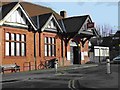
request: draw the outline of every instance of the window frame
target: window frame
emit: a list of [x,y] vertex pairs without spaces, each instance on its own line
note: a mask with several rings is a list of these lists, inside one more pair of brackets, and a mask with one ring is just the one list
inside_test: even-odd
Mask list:
[[[21,34],[21,33],[11,33],[11,32],[5,32],[5,54],[4,55],[5,55],[5,57],[26,57],[26,34]],[[8,41],[9,45],[8,46],[9,46],[9,56],[6,49],[8,49],[6,48],[6,44]],[[22,43],[24,43],[24,55],[23,56],[22,49],[23,47],[22,47]],[[6,37],[7,33],[9,34],[9,40],[8,39],[6,39],[7,37]],[[21,36],[24,35],[24,41],[22,41],[22,37]],[[11,38],[11,35],[13,35],[14,34],[13,38],[14,37],[14,39]],[[18,37],[19,37],[19,40],[17,40],[17,35],[19,35]],[[17,46],[19,44],[19,48]],[[13,51],[12,51],[12,48],[13,48]],[[12,46],[14,46],[12,47]],[[17,53],[17,52],[19,52]],[[12,44],[12,45],[11,44]],[[19,53],[19,54],[18,54]]]
[[[44,41],[44,53],[45,57],[55,57],[56,55],[56,41],[55,37],[49,37],[45,36],[44,39],[45,40],[46,38],[46,42]],[[54,38],[54,43],[52,43],[52,41]],[[46,46],[48,48],[45,49]],[[49,40],[50,40],[50,41],[49,42]],[[53,46],[54,46],[54,47],[53,48]]]

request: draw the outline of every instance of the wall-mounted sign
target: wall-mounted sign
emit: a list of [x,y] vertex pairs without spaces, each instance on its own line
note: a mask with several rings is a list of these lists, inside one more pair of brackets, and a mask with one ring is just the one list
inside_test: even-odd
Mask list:
[[89,22],[91,23],[87,23],[87,29],[95,28],[94,27],[94,22]]

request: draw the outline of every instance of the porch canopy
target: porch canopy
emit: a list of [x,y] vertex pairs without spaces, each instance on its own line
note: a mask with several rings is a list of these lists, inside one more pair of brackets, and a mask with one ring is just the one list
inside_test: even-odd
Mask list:
[[66,43],[68,43],[70,39],[72,39],[76,42],[81,41],[81,42],[84,47],[84,43],[92,37],[95,36],[99,37],[99,36],[94,26],[94,21],[93,23],[89,15],[85,15],[83,16],[77,16],[75,17],[65,18],[61,20],[59,20],[59,22],[64,31],[64,33],[62,33],[64,40],[65,38]]

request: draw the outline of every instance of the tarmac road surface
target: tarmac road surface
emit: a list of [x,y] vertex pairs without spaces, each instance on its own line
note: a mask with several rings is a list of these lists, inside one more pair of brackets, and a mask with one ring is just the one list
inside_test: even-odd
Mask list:
[[[82,88],[87,88],[95,90],[103,90],[103,88],[105,88],[113,90],[118,90],[119,85],[118,84],[119,82],[118,77],[120,73],[119,67],[120,65],[114,64],[111,65],[111,74],[106,74],[106,65],[103,64],[98,66],[85,68],[79,68],[64,70],[58,71],[58,73],[48,72],[44,73],[36,72],[38,73],[26,74],[28,75],[32,75],[27,77],[25,76],[27,75],[23,76],[27,78],[20,78],[13,80],[7,80],[2,82],[2,86],[3,90],[5,88],[63,88],[71,90],[82,90]],[[16,76],[17,78],[17,75]]]

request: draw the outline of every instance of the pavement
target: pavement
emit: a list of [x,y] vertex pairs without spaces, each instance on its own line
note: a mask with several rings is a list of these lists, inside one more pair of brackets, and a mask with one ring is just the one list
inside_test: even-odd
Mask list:
[[[96,68],[92,68],[92,70],[86,69],[79,71],[83,74],[84,74],[85,77],[84,77],[80,79],[74,79],[74,88],[88,88],[88,89],[91,88],[94,90],[98,89],[99,90],[109,89],[110,90],[110,89],[113,90],[120,90],[119,79],[119,73],[120,75],[119,69],[120,71],[119,65],[111,65],[111,73],[109,74],[105,71],[107,71],[106,69],[106,65],[99,65],[96,70]],[[74,73],[73,71],[72,73]],[[79,89],[81,90],[83,89]]]
[[91,64],[77,65],[73,65],[65,67],[59,67],[57,73],[55,72],[54,68],[50,69],[40,70],[36,70],[24,72],[11,73],[2,75],[2,80],[1,82],[4,88],[19,88],[17,87],[26,88],[54,88],[63,88],[71,90],[80,90],[89,89],[87,88],[94,90],[103,90],[103,88],[105,88],[113,90],[119,90],[118,87],[119,87],[118,83],[119,65],[111,65],[111,73],[109,74],[106,73],[106,64],[104,63],[100,63],[102,64]]
[[54,68],[47,69],[37,70],[26,71],[24,72],[10,73],[2,74],[2,80],[1,78],[0,82],[5,82],[9,81],[14,80],[26,79],[27,77],[27,79],[33,77],[44,77],[48,76],[49,73],[49,76],[53,76],[57,74],[66,73],[64,72],[67,70],[72,70],[81,68],[85,68],[94,67],[98,66],[98,64],[84,64],[82,65],[73,65],[62,67],[58,67],[57,72],[56,74],[56,72]]

